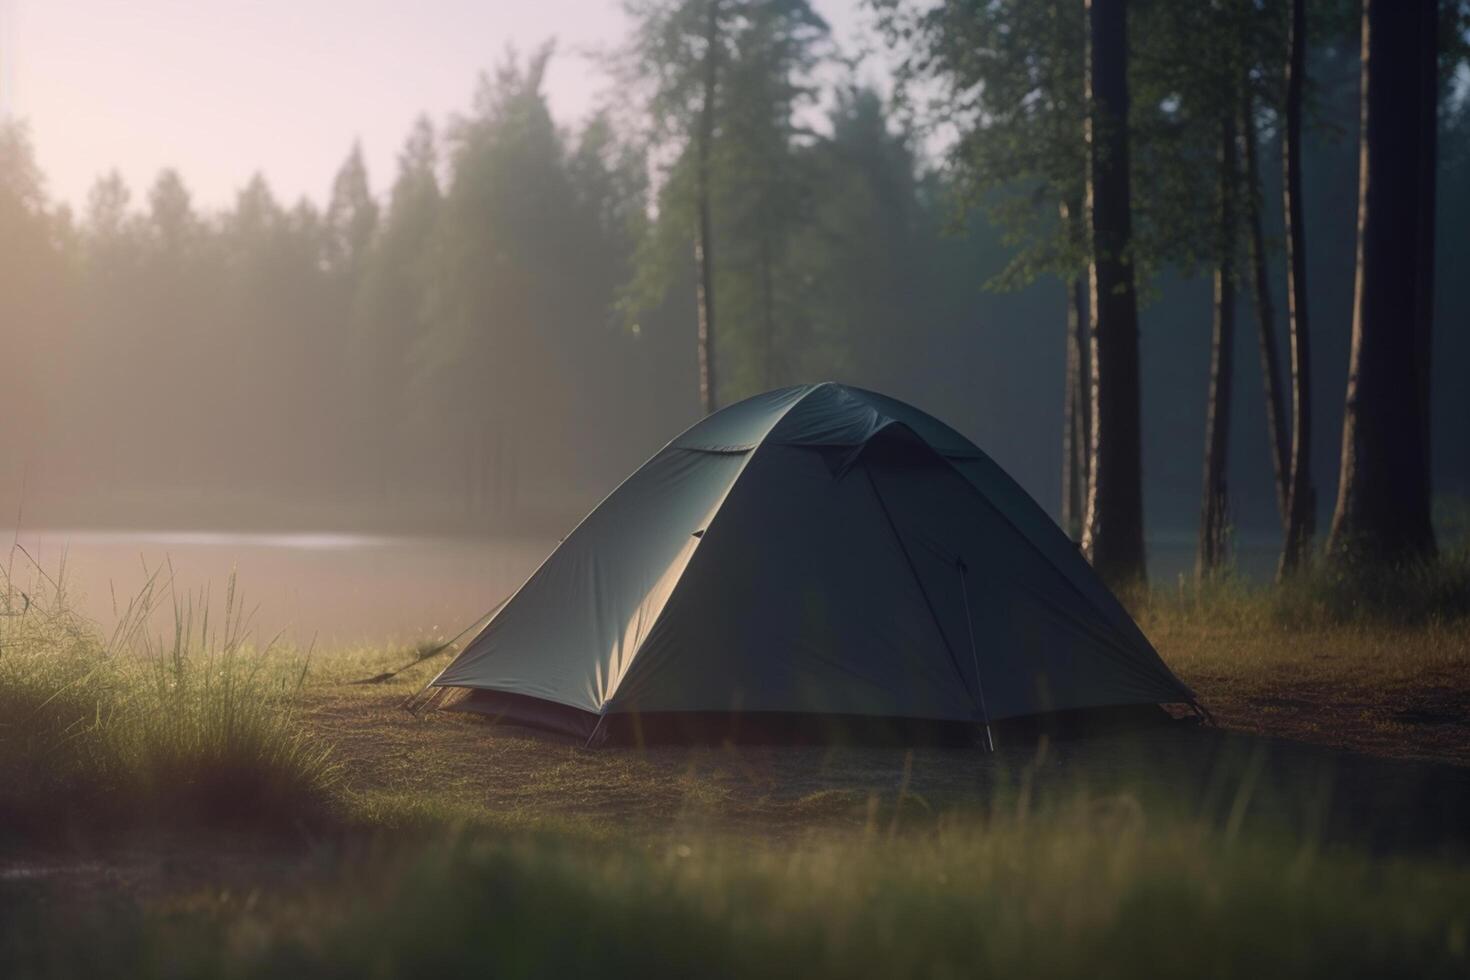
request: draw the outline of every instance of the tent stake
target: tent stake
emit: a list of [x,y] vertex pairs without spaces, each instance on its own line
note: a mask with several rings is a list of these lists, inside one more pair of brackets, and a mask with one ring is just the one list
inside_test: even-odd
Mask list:
[[602,713],[599,717],[597,722],[584,745],[584,749],[591,749],[599,734],[602,730],[606,715]]

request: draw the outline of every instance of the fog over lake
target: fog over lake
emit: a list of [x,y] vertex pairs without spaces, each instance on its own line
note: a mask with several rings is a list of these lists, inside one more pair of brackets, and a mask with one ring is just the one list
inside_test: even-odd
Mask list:
[[[19,543],[53,576],[64,558],[69,589],[82,613],[106,626],[115,620],[114,597],[120,607],[143,586],[154,569],[173,580],[176,595],[211,588],[218,608],[232,570],[247,609],[255,609],[254,634],[262,641],[282,633],[282,640],[330,649],[361,643],[410,642],[429,636],[453,636],[521,584],[558,542],[549,538],[397,537],[334,533],[274,533],[48,530],[21,532]],[[17,554],[15,575],[25,579],[24,558]]]
[[[55,530],[5,531],[25,549],[12,557],[15,577],[23,581],[32,573],[26,553],[53,577],[64,560],[66,581],[78,609],[104,627],[115,622],[114,600],[122,608],[157,569],[179,596],[210,588],[218,608],[233,570],[247,609],[254,609],[254,634],[262,642],[280,634],[283,641],[333,649],[364,643],[410,643],[431,636],[451,638],[515,590],[559,543],[555,537],[378,535],[332,532],[247,533],[228,531]],[[1150,541],[1150,574],[1156,584],[1167,585],[1192,568],[1195,540],[1190,532],[1156,534]],[[1269,575],[1275,560],[1275,542],[1264,536],[1247,536],[1237,543],[1237,561],[1243,574],[1257,578]],[[166,608],[157,620],[160,628],[172,624]]]

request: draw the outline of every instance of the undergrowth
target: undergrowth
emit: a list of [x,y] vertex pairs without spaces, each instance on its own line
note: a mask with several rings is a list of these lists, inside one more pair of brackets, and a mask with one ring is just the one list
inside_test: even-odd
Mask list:
[[[216,618],[208,594],[175,596],[166,579],[150,582],[106,635],[71,613],[63,578],[27,564],[24,577],[5,567],[0,589],[0,844],[146,827],[287,829],[352,812],[350,827],[271,872],[268,851],[251,852],[241,888],[209,878],[143,903],[126,890],[76,897],[62,884],[37,884],[38,900],[5,901],[21,885],[0,881],[0,958],[17,976],[166,975],[211,977],[481,975],[806,976],[1463,976],[1470,968],[1470,874],[1461,848],[1394,856],[1257,815],[1290,808],[1254,804],[1260,764],[1250,757],[1233,798],[1223,789],[1217,806],[1165,805],[1130,792],[1087,792],[1085,778],[1106,782],[1108,767],[1072,773],[1056,796],[969,791],[974,799],[953,807],[913,797],[925,817],[901,822],[909,780],[872,790],[863,827],[821,816],[851,796],[827,788],[791,804],[816,815],[778,834],[770,819],[780,801],[755,806],[767,823],[737,835],[693,826],[650,830],[649,800],[670,780],[656,771],[626,789],[626,811],[600,820],[557,820],[624,792],[617,770],[630,756],[544,748],[533,778],[562,778],[568,791],[551,807],[500,810],[460,785],[519,777],[490,751],[430,788],[405,781],[352,797],[320,733],[314,739],[300,718],[307,659],[255,644],[232,581]],[[1436,564],[1351,580],[1319,567],[1279,590],[1222,578],[1200,588],[1158,589],[1140,602],[1140,620],[1168,659],[1212,685],[1205,698],[1253,704],[1262,679],[1288,693],[1329,680],[1338,700],[1362,688],[1395,698],[1464,676],[1470,551],[1455,545]],[[334,691],[388,705],[431,675],[426,661],[391,679],[393,690],[344,681],[391,674],[434,648],[408,652],[360,651],[324,672]],[[409,753],[429,731],[398,732],[404,765],[427,765]],[[709,808],[726,807],[725,783]],[[384,741],[384,725],[364,737]]]
[[1200,582],[1188,577],[1124,595],[1127,604],[1140,619],[1190,620],[1206,626],[1257,626],[1280,630],[1307,630],[1352,624],[1396,626],[1456,623],[1470,619],[1470,538],[1458,537],[1443,547],[1433,560],[1404,562],[1388,566],[1335,562],[1316,556],[1307,567],[1280,583],[1254,582],[1228,568]]
[[232,576],[218,618],[212,619],[209,593],[175,595],[169,579],[157,573],[117,614],[115,628],[107,634],[75,614],[67,593],[64,564],[54,576],[20,553],[13,552],[0,577],[0,840],[40,840],[155,828],[202,826],[277,831],[321,819],[330,810],[335,768],[327,748],[309,738],[293,715],[308,661],[274,654],[269,643],[257,650]]
[[438,841],[407,848],[371,845],[339,862],[295,894],[261,902],[253,895],[211,889],[156,911],[109,913],[84,949],[62,941],[70,930],[42,924],[16,935],[26,960],[46,976],[86,975],[99,958],[139,973],[229,977],[478,975],[502,977],[603,976],[1163,977],[1168,976],[1464,976],[1470,921],[1470,876],[1456,866],[1369,856],[1261,834],[1238,834],[1150,813],[1135,797],[1078,797],[1052,813],[956,816],[926,833],[841,832],[785,844],[677,833],[646,844],[540,835],[443,834]]

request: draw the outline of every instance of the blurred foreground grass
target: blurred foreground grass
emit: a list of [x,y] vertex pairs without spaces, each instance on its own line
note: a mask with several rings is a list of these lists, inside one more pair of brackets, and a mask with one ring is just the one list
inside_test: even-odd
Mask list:
[[[7,577],[0,635],[0,973],[9,976],[416,976],[420,975],[867,976],[1464,976],[1470,969],[1470,869],[1465,850],[1470,673],[1470,629],[1451,601],[1414,616],[1380,614],[1371,603],[1343,606],[1223,581],[1203,590],[1161,590],[1134,604],[1145,630],[1226,727],[1278,738],[1253,740],[1189,729],[1156,733],[1149,742],[1016,747],[1000,753],[708,748],[592,751],[454,716],[412,717],[397,708],[443,661],[424,662],[384,685],[347,685],[412,659],[401,651],[361,650],[323,658],[254,645],[232,587],[216,628],[207,597],[138,596],[107,636],[68,613],[63,580],[36,572],[26,583]],[[1435,767],[1301,749],[1300,741],[1438,761]],[[1383,833],[1438,805],[1446,810],[1422,828]],[[161,607],[165,629],[157,636],[148,612]]]
[[1462,976],[1469,967],[1470,877],[1460,865],[1385,857],[1260,835],[1233,835],[1151,815],[1132,798],[1081,798],[1055,811],[981,819],[959,814],[926,833],[816,832],[789,844],[682,834],[646,843],[533,833],[507,834],[446,830],[431,842],[363,845],[317,865],[308,882],[274,889],[202,887],[142,906],[118,899],[81,906],[34,902],[8,917],[0,935],[20,976],[159,975],[241,977],[294,976],[873,976],[877,977]]

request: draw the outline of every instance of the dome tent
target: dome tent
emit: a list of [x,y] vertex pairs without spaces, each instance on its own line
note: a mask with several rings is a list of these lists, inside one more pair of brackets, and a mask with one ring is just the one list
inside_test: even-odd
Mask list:
[[884,719],[973,726],[1052,713],[1194,701],[1071,542],[1024,490],[971,442],[943,423],[903,402],[857,388],[827,382],[775,390],[734,404],[704,419],[668,444],[594,509],[431,684],[471,690],[456,706],[595,740],[654,720],[718,716]]

